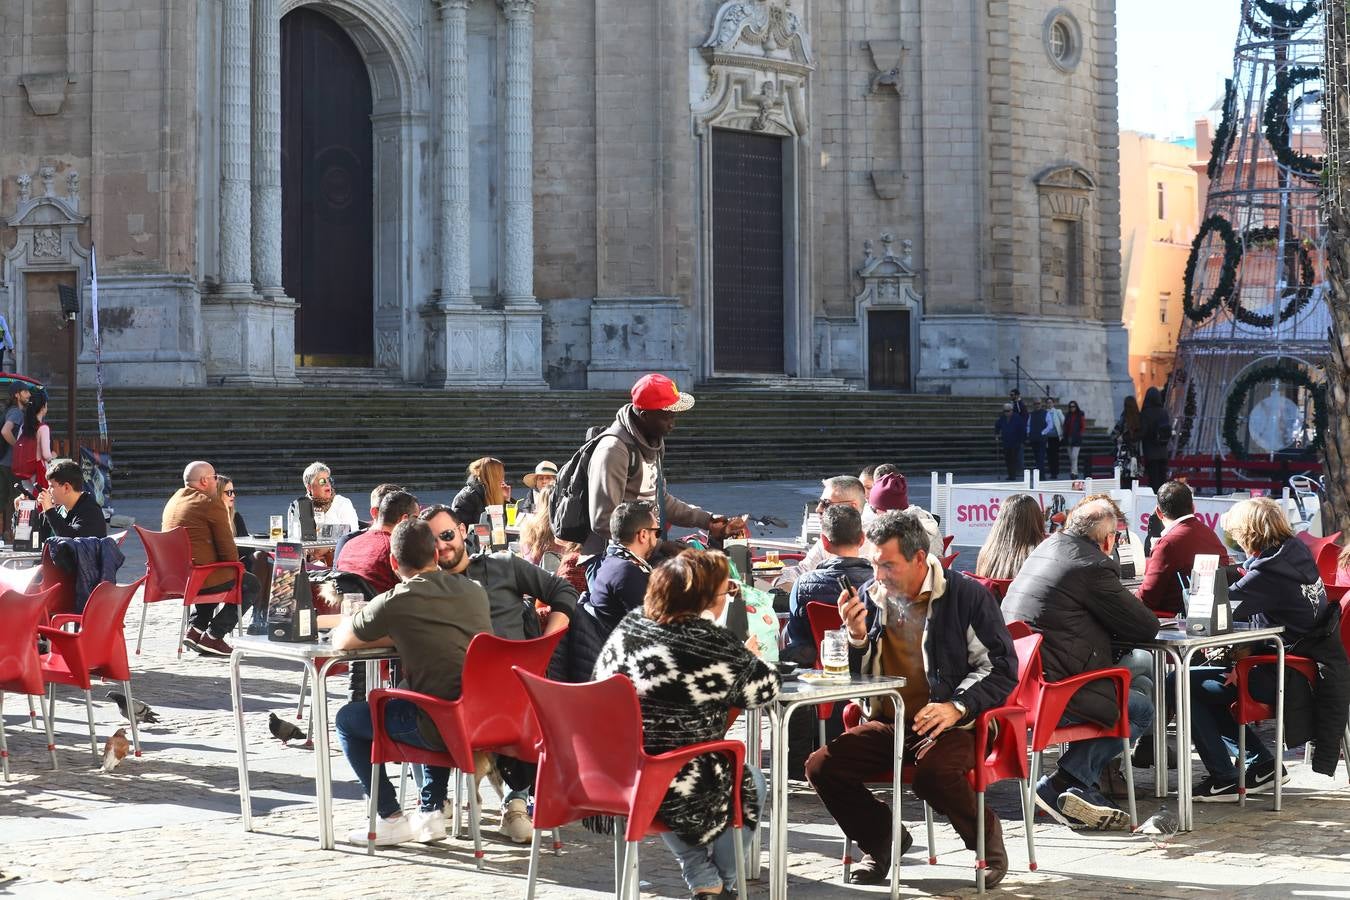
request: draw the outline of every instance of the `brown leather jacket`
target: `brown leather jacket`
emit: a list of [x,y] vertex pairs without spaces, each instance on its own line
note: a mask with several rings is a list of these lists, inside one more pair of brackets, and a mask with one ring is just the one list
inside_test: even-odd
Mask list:
[[[165,507],[162,518],[162,530],[167,531],[180,526],[187,528],[192,551],[192,560],[195,565],[204,565],[219,562],[236,562],[239,557],[234,538],[233,524],[223,503],[218,499],[190,487],[183,487],[172,496]],[[212,587],[229,582],[233,577],[229,571],[223,570],[209,575],[204,586]]]

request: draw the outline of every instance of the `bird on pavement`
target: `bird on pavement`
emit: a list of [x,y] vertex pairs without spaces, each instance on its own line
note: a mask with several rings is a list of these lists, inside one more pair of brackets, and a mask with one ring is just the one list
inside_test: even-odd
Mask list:
[[286,744],[292,740],[305,740],[307,736],[305,731],[294,724],[280,718],[274,713],[269,713],[269,730],[274,737]]
[[[143,701],[133,698],[133,703],[136,715],[136,721],[140,723],[156,723],[160,721],[159,717],[151,707]],[[128,713],[125,693],[114,690],[107,692],[106,697],[114,701],[124,717],[130,722],[130,717]]]
[[1157,812],[1138,827],[1135,832],[1149,836],[1155,846],[1160,848],[1170,841],[1179,832],[1179,821],[1173,812],[1165,806],[1160,806]]
[[130,751],[130,743],[126,736],[126,730],[120,727],[105,743],[103,757],[102,771],[106,773],[111,771],[121,764]]

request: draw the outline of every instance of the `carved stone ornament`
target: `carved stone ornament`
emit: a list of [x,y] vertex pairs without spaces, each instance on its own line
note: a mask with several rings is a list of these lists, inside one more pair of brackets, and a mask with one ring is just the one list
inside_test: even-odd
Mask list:
[[61,254],[61,233],[59,227],[53,226],[43,226],[35,229],[33,233],[32,253],[33,257],[50,258],[58,258]]
[[38,116],[49,116],[59,114],[63,108],[68,84],[70,80],[68,73],[35,73],[22,75],[19,83],[23,86],[31,111]]
[[902,240],[900,255],[895,254],[894,237],[888,233],[881,236],[882,252],[879,256],[875,254],[872,240],[864,241],[864,259],[856,274],[864,283],[864,290],[854,298],[859,305],[868,307],[900,305],[918,308],[922,298],[912,287],[917,275],[913,268],[912,241]]
[[803,18],[793,8],[793,0],[731,0],[718,8],[710,34],[699,50],[704,64],[691,73],[691,102],[698,130],[713,125],[787,136],[803,135],[808,129],[806,82],[814,67],[810,41]]
[[871,58],[876,69],[870,81],[870,93],[877,93],[884,88],[892,89],[898,94],[900,90],[900,66],[903,44],[898,40],[873,40],[866,41]]

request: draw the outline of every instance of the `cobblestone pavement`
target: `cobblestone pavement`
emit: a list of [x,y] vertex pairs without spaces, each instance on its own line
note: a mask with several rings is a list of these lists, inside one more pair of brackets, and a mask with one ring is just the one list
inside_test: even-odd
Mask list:
[[[163,722],[141,728],[145,755],[103,775],[91,755],[78,692],[59,688],[56,719],[61,770],[51,772],[40,731],[30,728],[24,700],[9,694],[3,700],[13,780],[0,786],[0,870],[21,879],[0,889],[0,896],[71,897],[388,896],[439,893],[465,897],[523,896],[528,851],[500,838],[495,798],[485,798],[486,867],[476,873],[469,841],[385,849],[372,858],[341,839],[349,829],[364,828],[365,805],[354,777],[334,745],[336,851],[319,852],[313,803],[313,750],[283,746],[267,733],[267,711],[294,719],[300,672],[278,663],[246,666],[244,686],[256,832],[242,831],[226,661],[173,653],[180,608],[165,602],[150,607],[145,652],[133,662],[135,694],[158,710]],[[1028,873],[1015,784],[1003,784],[990,791],[990,804],[1003,816],[1012,872],[996,893],[1022,897],[1100,897],[1110,895],[1158,897],[1350,897],[1350,795],[1343,766],[1335,780],[1310,773],[1297,750],[1286,754],[1292,775],[1281,814],[1272,812],[1268,795],[1253,799],[1244,810],[1233,804],[1197,804],[1195,831],[1162,846],[1126,833],[1076,833],[1043,820],[1035,825],[1039,872]],[[840,834],[806,785],[796,785],[791,798],[789,888],[793,897],[882,896],[884,888],[843,887],[839,879]],[[539,896],[549,898],[612,897],[612,843],[576,827],[565,829],[562,857],[544,856]],[[904,809],[917,844],[905,863],[902,896],[973,896],[972,857],[944,821],[937,825],[940,866],[926,866],[920,806],[907,795]],[[674,861],[658,840],[641,847],[645,896],[685,897]],[[115,706],[95,689],[99,744],[122,723]],[[1149,772],[1136,772],[1141,818],[1158,809]],[[127,616],[132,640],[142,607],[137,599]],[[332,712],[345,690],[345,679],[334,680]],[[762,881],[750,886],[753,896],[768,896]]]

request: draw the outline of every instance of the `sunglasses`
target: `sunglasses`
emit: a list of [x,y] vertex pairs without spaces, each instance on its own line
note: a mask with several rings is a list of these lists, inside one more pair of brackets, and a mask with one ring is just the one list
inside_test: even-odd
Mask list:
[[325,477],[321,477],[315,479],[314,483],[320,486],[332,486],[334,481],[330,478]]
[[235,489],[228,489],[223,492],[225,496],[235,497],[237,493]]
[[459,538],[458,532],[454,530],[445,530],[436,535],[437,539],[443,542],[452,543]]
[[817,503],[816,509],[822,511],[834,505],[834,501],[824,498],[820,498]]

